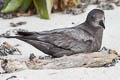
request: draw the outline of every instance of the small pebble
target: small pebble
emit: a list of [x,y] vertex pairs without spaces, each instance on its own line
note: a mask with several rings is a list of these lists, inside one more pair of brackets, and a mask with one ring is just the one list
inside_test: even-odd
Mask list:
[[75,24],[73,21],[72,24]]

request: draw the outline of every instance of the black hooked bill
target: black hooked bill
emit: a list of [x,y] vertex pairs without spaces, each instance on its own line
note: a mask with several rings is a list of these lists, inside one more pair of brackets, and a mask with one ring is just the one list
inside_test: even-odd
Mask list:
[[99,23],[99,25],[101,25],[105,30],[105,26],[102,19]]

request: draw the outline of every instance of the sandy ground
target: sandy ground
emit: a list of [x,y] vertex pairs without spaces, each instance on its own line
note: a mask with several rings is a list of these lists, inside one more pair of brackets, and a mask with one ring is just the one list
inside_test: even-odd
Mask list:
[[[116,66],[108,68],[74,68],[62,70],[26,70],[18,72],[7,74],[0,74],[0,80],[4,80],[9,77],[12,76],[17,76],[17,79],[10,79],[13,80],[51,80],[120,80],[120,75],[119,77],[120,71],[120,62],[116,64]],[[41,31],[54,29],[59,28],[71,27],[79,24],[85,21],[87,14],[90,10],[94,8],[94,6],[90,6],[87,11],[87,12],[80,15],[73,16],[72,14],[67,15],[59,13],[55,14],[52,14],[51,19],[52,20],[48,20],[38,19],[40,18],[36,16],[26,17],[21,17],[8,20],[6,20],[0,19],[0,33],[3,33],[8,30],[12,29],[16,29],[17,28],[10,27],[10,23],[12,22],[17,23],[15,22],[26,21],[27,23],[27,24],[17,27],[18,30],[19,28],[24,29],[26,29],[30,31]],[[102,47],[103,46],[104,46],[108,48],[114,49],[119,52],[120,52],[120,31],[119,32],[120,26],[120,7],[118,7],[113,10],[105,11],[106,23],[105,21],[106,28],[104,32],[103,41]],[[13,45],[17,44],[21,44],[19,48],[22,53],[22,56],[17,55],[13,56],[7,56],[7,58],[18,59],[23,59],[21,60],[28,59],[29,53],[35,53],[36,56],[42,55],[44,56],[45,54],[26,43],[15,39],[7,39],[1,38],[0,41],[1,44],[4,41],[6,41]],[[2,70],[3,69],[0,69],[0,73]],[[74,22],[76,24],[71,24]]]

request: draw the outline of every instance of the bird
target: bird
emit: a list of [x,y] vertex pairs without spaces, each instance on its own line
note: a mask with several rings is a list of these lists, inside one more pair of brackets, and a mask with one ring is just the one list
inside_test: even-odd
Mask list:
[[39,50],[43,52],[48,55],[52,56],[54,58],[59,58],[64,56],[68,56],[81,53],[87,53],[94,52],[98,51],[101,47],[102,42],[103,32],[105,28],[104,22],[105,24],[105,18],[104,11],[99,9],[92,9],[88,14],[86,20],[82,23],[72,27],[66,28],[55,29],[46,31],[36,32],[18,32],[16,36],[6,36],[6,38],[15,38],[23,41],[30,44]]

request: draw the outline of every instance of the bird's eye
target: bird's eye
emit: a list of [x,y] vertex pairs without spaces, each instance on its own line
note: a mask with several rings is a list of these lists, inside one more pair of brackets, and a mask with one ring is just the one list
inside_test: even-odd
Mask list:
[[93,15],[92,14],[91,19],[95,20],[95,15]]

